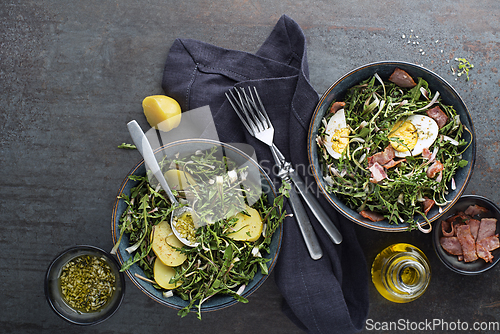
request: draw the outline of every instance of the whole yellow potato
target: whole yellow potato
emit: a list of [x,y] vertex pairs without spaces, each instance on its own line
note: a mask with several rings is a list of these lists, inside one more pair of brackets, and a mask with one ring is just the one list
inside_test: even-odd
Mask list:
[[157,284],[161,287],[165,289],[174,289],[182,284],[182,282],[170,283],[171,278],[175,276],[175,269],[171,267],[167,266],[158,258],[156,258],[153,269],[154,278]]
[[172,246],[179,248],[183,247],[183,244],[177,238],[173,233],[173,232],[168,221],[163,221],[156,225],[153,233],[152,250],[156,255],[165,265],[173,267],[180,265],[187,259],[186,255],[175,249]]
[[144,113],[150,126],[156,129],[167,132],[175,128],[180,124],[181,118],[181,108],[177,101],[170,97],[162,95],[153,95],[145,98],[142,103]]
[[235,226],[231,228],[234,232],[229,233],[228,237],[234,240],[243,241],[256,241],[259,237],[262,232],[263,228],[263,224],[259,212],[255,209],[248,206],[247,205],[246,210],[249,216],[241,212],[233,216],[238,219]]

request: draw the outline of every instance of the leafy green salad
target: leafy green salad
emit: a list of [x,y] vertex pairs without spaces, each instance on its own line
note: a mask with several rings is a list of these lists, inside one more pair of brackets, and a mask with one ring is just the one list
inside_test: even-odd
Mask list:
[[[280,193],[270,203],[264,190],[255,188],[261,187],[260,180],[253,190],[245,181],[247,174],[247,167],[240,167],[227,157],[221,158],[217,151],[221,148],[215,147],[184,157],[163,158],[160,165],[173,192],[182,205],[190,203],[199,220],[205,222],[198,228],[193,228],[193,235],[197,244],[196,248],[185,246],[173,234],[169,223],[171,214],[174,209],[162,189],[148,181],[148,175],[140,176],[130,175],[130,179],[138,182],[129,196],[122,193],[121,197],[127,205],[119,224],[120,237],[114,249],[116,251],[124,234],[128,234],[129,244],[126,250],[131,255],[123,264],[121,270],[124,271],[136,264],[144,271],[144,275],[137,278],[151,283],[156,289],[163,291],[164,298],[176,295],[187,301],[187,305],[178,312],[181,317],[196,309],[200,320],[202,304],[210,298],[220,294],[228,295],[241,302],[247,302],[242,293],[258,272],[267,275],[269,258],[264,255],[269,254],[272,236],[278,229],[285,216],[283,205],[284,198],[287,194],[287,188],[280,189]],[[216,216],[217,212],[225,213],[224,217]]]
[[470,143],[463,139],[463,131],[469,131],[462,123],[454,107],[442,103],[439,92],[432,92],[426,81],[419,77],[416,83],[405,71],[396,69],[387,82],[383,81],[378,74],[350,88],[342,101],[333,101],[323,119],[316,138],[319,159],[328,191],[335,194],[346,205],[371,221],[387,220],[390,224],[409,223],[411,229],[419,227],[416,219],[421,215],[428,223],[427,214],[433,206],[441,207],[448,203],[446,195],[457,187],[454,178],[458,169],[469,163],[461,157]]

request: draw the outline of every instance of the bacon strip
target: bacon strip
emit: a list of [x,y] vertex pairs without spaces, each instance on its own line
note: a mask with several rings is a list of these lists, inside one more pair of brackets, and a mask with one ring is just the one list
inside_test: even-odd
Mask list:
[[344,107],[346,103],[344,102],[334,102],[331,107],[329,111],[329,112],[334,114],[339,110]]
[[482,218],[481,221],[478,233],[477,240],[478,241],[491,236],[494,236],[496,232],[496,226],[497,220],[494,218]]
[[370,167],[375,163],[379,163],[380,165],[384,165],[390,161],[395,158],[395,152],[392,146],[388,145],[384,150],[383,152],[379,152],[369,157],[368,158],[368,167]]
[[432,152],[427,148],[423,148],[422,155],[422,157],[428,160],[432,157]]
[[462,250],[465,262],[472,262],[478,259],[476,251],[476,247],[473,236],[470,231],[470,226],[466,225],[456,226],[457,237],[462,247]]
[[409,74],[405,71],[398,68],[396,68],[389,78],[388,80],[394,83],[400,87],[407,88],[411,88],[417,85],[415,82]]
[[443,236],[446,237],[450,237],[455,236],[455,231],[453,225],[449,221],[445,220],[441,222],[441,227]]
[[396,160],[391,159],[390,161],[383,165],[383,166],[385,169],[389,169],[394,167],[398,165],[400,163],[404,161],[406,161],[406,159],[403,159],[395,161]]
[[447,219],[450,223],[454,222],[455,223],[462,223],[466,222],[470,218],[462,212],[458,212],[453,216]]
[[379,163],[375,162],[372,166],[368,168],[371,172],[371,175],[370,182],[375,183],[377,183],[386,178],[387,178],[387,175],[384,169]]
[[493,258],[494,258],[492,254],[491,255],[491,251],[500,247],[500,241],[498,237],[498,234],[491,236],[482,239],[476,243],[476,251],[479,257],[486,261],[487,262],[492,262]]
[[487,251],[490,251],[500,248],[500,243],[499,236],[497,233],[496,235],[485,238],[484,238],[478,242],[477,243],[477,244],[481,244]]
[[[494,250],[500,248],[500,243],[499,234],[496,234],[497,218],[483,218],[479,220],[471,218],[463,212],[458,213],[444,221],[442,221],[441,226],[443,237],[440,238],[440,243],[444,250],[453,255],[457,255],[459,261],[472,262],[479,258],[487,262],[492,262],[494,257],[490,252]],[[475,204],[467,209],[469,213],[476,214],[489,211]]]
[[467,208],[464,213],[472,217],[480,214],[489,212],[489,210],[488,209],[483,207],[476,204],[477,205],[472,205]]
[[369,219],[374,222],[383,220],[384,218],[384,216],[378,213],[368,210],[362,210],[359,214],[365,218]]
[[479,258],[480,258],[487,262],[492,262],[493,258],[493,256],[481,243],[477,243],[476,246],[476,252]]
[[426,172],[428,177],[430,178],[434,178],[436,175],[438,173],[443,170],[444,170],[444,166],[440,161],[436,160],[427,170]]
[[470,219],[466,221],[466,224],[470,226],[470,230],[472,235],[474,238],[474,240],[477,240],[479,228],[480,228],[480,221],[475,219]]
[[440,130],[446,124],[448,120],[448,116],[441,110],[439,106],[434,107],[434,108],[427,110],[427,115],[436,121],[437,124]]
[[462,249],[462,247],[457,237],[441,237],[440,239],[440,243],[444,250],[448,252],[449,254],[454,255],[461,255],[463,254]]
[[423,208],[425,214],[427,215],[427,214],[434,205],[435,203],[435,201],[426,197],[424,197]]

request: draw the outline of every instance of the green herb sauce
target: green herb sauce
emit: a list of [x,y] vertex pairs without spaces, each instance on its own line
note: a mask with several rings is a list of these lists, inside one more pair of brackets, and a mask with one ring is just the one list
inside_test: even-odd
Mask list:
[[72,308],[80,312],[85,313],[95,312],[106,304],[111,298],[115,290],[115,276],[110,267],[104,259],[89,255],[83,255],[70,260],[63,268],[59,280],[61,292],[65,302]]

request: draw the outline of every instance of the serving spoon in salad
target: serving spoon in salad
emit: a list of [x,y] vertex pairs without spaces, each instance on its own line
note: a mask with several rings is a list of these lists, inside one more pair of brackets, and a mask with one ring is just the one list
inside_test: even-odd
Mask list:
[[147,167],[149,168],[157,180],[159,181],[160,185],[167,195],[172,204],[175,208],[171,215],[170,225],[175,236],[184,244],[191,247],[196,247],[199,243],[191,241],[181,235],[177,227],[177,224],[186,220],[186,215],[191,215],[191,217],[195,217],[194,211],[191,207],[185,206],[181,206],[173,194],[162,172],[149,141],[141,128],[137,122],[134,120],[127,123],[128,130],[135,145],[140,153],[143,157]]

